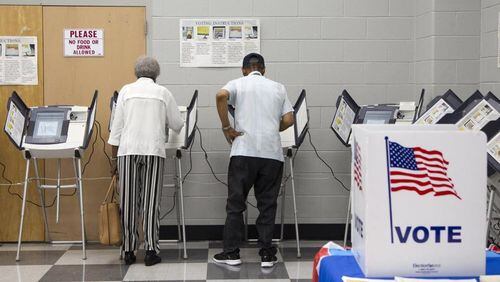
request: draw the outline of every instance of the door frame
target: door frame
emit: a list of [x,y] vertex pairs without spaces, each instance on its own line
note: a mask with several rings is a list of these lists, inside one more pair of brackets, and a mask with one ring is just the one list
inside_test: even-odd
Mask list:
[[27,5],[40,6],[79,6],[83,7],[87,6],[100,7],[98,6],[117,7],[145,7],[146,15],[146,26],[147,30],[146,39],[146,55],[152,55],[152,42],[153,26],[152,22],[153,18],[152,13],[152,0],[103,0],[99,1],[95,0],[77,0],[73,1],[69,0],[19,0],[15,1],[11,0],[0,0],[0,8],[2,5],[19,6]]

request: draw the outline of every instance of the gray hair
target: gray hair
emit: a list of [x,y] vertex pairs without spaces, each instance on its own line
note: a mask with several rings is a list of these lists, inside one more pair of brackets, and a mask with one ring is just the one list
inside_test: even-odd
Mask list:
[[160,68],[159,64],[157,60],[151,57],[143,56],[142,56],[137,59],[134,70],[135,72],[135,76],[138,78],[143,77],[147,77],[156,80],[160,73]]

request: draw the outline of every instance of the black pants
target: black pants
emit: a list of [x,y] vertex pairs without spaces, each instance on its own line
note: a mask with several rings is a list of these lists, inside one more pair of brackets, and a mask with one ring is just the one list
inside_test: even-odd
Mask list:
[[271,249],[277,206],[277,198],[279,194],[283,170],[283,162],[277,160],[242,156],[233,156],[230,161],[228,173],[228,196],[226,208],[227,216],[224,231],[224,252],[230,252],[238,250],[239,245],[243,237],[244,222],[243,217],[243,213],[246,208],[246,201],[249,192],[253,185],[259,213],[256,224],[259,237],[258,242],[261,249]]

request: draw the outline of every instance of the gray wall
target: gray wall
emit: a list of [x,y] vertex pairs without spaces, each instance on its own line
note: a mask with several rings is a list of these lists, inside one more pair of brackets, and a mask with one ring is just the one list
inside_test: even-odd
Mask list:
[[499,93],[500,87],[500,70],[497,66],[498,46],[498,30],[500,6],[500,1],[488,0],[481,0],[481,41],[480,64],[480,87],[482,92],[487,93],[487,91],[492,91],[495,93]]
[[[335,100],[343,88],[347,88],[359,103],[376,103],[414,99],[415,93],[414,64],[415,35],[414,30],[414,0],[244,0],[177,0],[161,1],[152,1],[152,55],[161,60],[162,74],[158,82],[171,89],[180,104],[187,104],[193,90],[199,89],[201,102],[199,126],[214,169],[221,179],[226,179],[229,149],[220,130],[220,123],[216,114],[214,95],[229,80],[242,76],[238,68],[217,69],[213,68],[179,68],[179,19],[201,17],[244,17],[261,19],[261,51],[267,61],[267,76],[285,84],[293,102],[302,88],[307,90],[313,141],[326,161],[334,167],[338,175],[346,185],[350,187],[350,152],[338,141],[329,127],[333,115]],[[296,184],[298,197],[299,219],[300,223],[344,223],[348,194],[333,180],[328,170],[316,157],[307,140],[296,156]],[[214,180],[196,143],[193,150],[193,169],[185,184],[187,224],[223,224],[225,215],[226,188]],[[162,206],[163,211],[172,204],[172,190],[165,190]],[[291,199],[287,197],[286,210],[287,223],[292,220]],[[161,224],[174,224],[174,214]],[[256,215],[255,209],[250,208],[251,221]]]
[[[200,126],[204,144],[217,175],[225,181],[228,162],[229,148],[222,135],[215,108],[215,93],[226,82],[241,75],[239,68],[179,68],[179,18],[260,18],[262,31],[261,50],[268,63],[267,76],[285,84],[288,90],[290,99],[294,101],[302,88],[307,90],[310,109],[312,138],[322,156],[330,163],[345,184],[350,187],[350,153],[336,138],[329,128],[334,109],[335,100],[343,88],[347,88],[360,104],[414,100],[424,86],[429,99],[451,88],[464,99],[476,89],[497,91],[500,86],[500,72],[496,65],[498,17],[500,0],[246,0],[81,0],[77,1],[59,0],[30,0],[8,1],[0,0],[0,4],[85,5],[146,5],[149,22],[148,52],[160,60],[163,72],[158,81],[173,92],[179,104],[186,106],[195,88],[200,91]],[[296,184],[298,196],[299,218],[300,223],[340,223],[344,221],[348,194],[333,180],[328,170],[315,156],[306,140],[296,157]],[[197,137],[193,150],[193,169],[185,183],[187,224],[224,224],[226,187],[216,182],[203,158]],[[163,212],[172,206],[172,189],[165,189],[162,204]],[[291,200],[287,197],[286,222],[292,222]],[[175,225],[175,212],[165,219],[161,224]],[[184,172],[188,169],[189,163],[186,155],[182,162]],[[256,215],[255,209],[250,208],[252,221]],[[169,174],[173,168],[173,162],[169,162]]]
[[449,87],[464,99],[479,87],[480,51],[481,0],[426,0],[419,1],[421,5],[417,6],[416,27],[416,48],[415,65],[416,81],[419,88],[425,88],[431,95],[427,98],[444,93]]

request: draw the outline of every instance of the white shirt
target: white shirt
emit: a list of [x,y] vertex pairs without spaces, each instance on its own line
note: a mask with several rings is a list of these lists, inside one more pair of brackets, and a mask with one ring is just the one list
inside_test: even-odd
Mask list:
[[223,88],[230,93],[229,99],[229,103],[235,107],[235,130],[243,132],[243,135],[236,138],[233,142],[231,152],[231,156],[245,156],[272,159],[284,161],[279,130],[281,120],[282,116],[289,112],[294,111],[288,98],[285,87],[281,84],[266,78],[256,70],[248,75],[228,82]]
[[177,132],[182,129],[184,123],[175,100],[169,90],[164,87],[157,84],[150,78],[141,77],[135,82],[124,86],[120,91],[118,98],[108,143],[114,146],[119,146],[118,156],[133,155],[151,155],[165,157],[166,153],[165,145],[167,141],[166,130],[167,127]]

